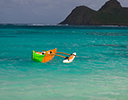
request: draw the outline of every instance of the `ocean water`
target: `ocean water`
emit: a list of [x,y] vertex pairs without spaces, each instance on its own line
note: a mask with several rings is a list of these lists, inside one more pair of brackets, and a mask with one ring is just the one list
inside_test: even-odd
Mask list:
[[[21,25],[1,24],[0,27],[0,100],[128,100],[128,26],[54,26],[32,25]],[[68,64],[63,64],[63,58],[58,57],[54,57],[54,59],[49,62],[45,63],[40,63],[32,61],[31,58],[32,50],[38,51],[54,49],[56,47],[58,52],[62,52],[71,53],[76,52],[77,56],[72,63]]]

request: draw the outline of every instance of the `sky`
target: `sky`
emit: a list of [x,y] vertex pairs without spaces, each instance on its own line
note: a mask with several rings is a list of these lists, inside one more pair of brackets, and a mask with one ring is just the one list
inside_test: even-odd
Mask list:
[[[59,23],[65,19],[77,5],[78,6],[84,5],[94,10],[97,10],[101,8],[101,6],[103,6],[107,0],[0,0],[0,23],[34,23],[39,24],[37,23],[44,24],[55,24]],[[121,4],[124,7],[128,7],[128,0],[118,0]]]

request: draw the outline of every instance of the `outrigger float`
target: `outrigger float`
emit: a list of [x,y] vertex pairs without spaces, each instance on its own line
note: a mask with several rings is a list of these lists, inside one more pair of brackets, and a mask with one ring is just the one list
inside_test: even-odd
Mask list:
[[[57,52],[57,48],[47,51],[45,50],[42,50],[42,52],[34,51],[32,53],[32,59],[33,61],[45,63],[50,61],[51,60],[56,56],[58,56],[64,58],[63,63],[71,63],[74,59],[76,57],[76,53],[75,52],[72,54],[70,54],[62,52]],[[57,54],[62,54],[69,55],[69,57],[61,56],[63,55],[59,55]]]

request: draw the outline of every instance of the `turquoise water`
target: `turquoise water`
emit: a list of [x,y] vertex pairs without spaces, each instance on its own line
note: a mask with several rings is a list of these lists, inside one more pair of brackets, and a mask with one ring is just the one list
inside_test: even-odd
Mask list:
[[[47,26],[25,25],[0,25],[0,100],[127,100],[128,98],[128,27],[108,26]],[[32,49],[37,51],[54,49],[56,47],[58,52],[62,52],[71,53],[76,52],[77,56],[73,62],[69,64],[62,63],[63,59],[64,58],[56,57],[51,61],[47,63],[39,63],[31,60]]]

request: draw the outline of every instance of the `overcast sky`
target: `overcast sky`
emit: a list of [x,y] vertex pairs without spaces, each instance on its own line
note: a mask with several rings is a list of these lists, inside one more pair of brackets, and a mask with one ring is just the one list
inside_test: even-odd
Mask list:
[[[76,6],[84,5],[95,10],[98,10],[108,0],[0,0],[0,23],[35,23],[52,24],[56,24],[64,20]],[[124,7],[128,7],[128,0],[118,0],[121,4]]]

